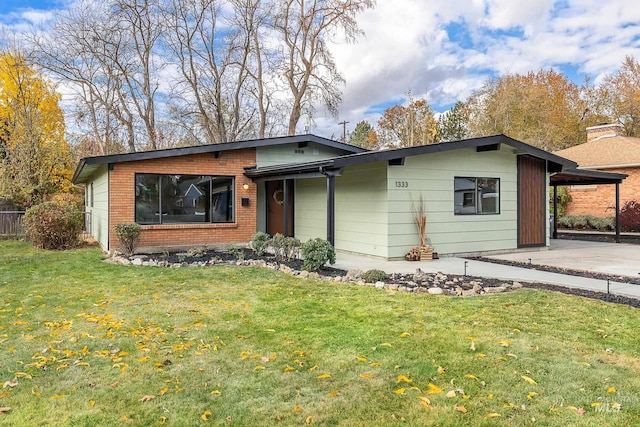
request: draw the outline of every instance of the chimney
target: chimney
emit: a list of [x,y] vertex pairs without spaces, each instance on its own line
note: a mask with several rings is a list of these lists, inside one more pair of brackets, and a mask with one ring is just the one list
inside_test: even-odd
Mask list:
[[588,127],[586,128],[587,136],[587,142],[593,141],[593,140],[605,137],[613,137],[618,136],[623,134],[624,129],[622,124],[616,123],[610,124],[604,124],[596,126]]

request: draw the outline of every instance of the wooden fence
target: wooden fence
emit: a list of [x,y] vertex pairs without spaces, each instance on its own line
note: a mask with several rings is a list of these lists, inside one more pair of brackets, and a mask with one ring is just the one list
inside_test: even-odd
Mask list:
[[[25,232],[23,222],[24,211],[0,211],[0,238],[7,239],[17,239],[25,237]],[[82,237],[86,237],[90,234],[91,226],[91,212],[84,212],[84,227],[82,233]]]

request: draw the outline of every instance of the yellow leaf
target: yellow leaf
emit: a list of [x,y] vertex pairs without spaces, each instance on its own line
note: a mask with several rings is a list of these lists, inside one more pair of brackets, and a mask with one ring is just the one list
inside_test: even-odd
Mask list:
[[539,394],[536,392],[529,392],[527,396],[528,399],[531,400],[536,396]]
[[474,375],[470,374],[466,374],[465,377],[468,378],[476,380],[479,380],[479,378]]
[[400,338],[401,336],[402,338],[410,336],[411,334],[407,332],[402,332],[404,333],[400,334]]
[[459,412],[463,413],[467,413],[467,410],[464,406],[460,406],[454,405],[454,409]]
[[66,395],[53,395],[55,396],[51,396],[50,399],[53,400],[61,399],[66,397]]
[[288,366],[284,368],[284,372],[290,372],[295,371],[295,368]]
[[204,421],[208,421],[208,420],[211,415],[212,414],[210,410],[205,410],[201,416],[201,419]]
[[369,379],[374,377],[374,374],[372,373],[362,373],[361,372],[360,377],[365,379]]
[[607,390],[608,393],[615,393],[616,391],[615,387],[609,387]]
[[89,400],[89,402],[88,402],[90,407],[94,407],[95,405],[95,401],[93,400]]
[[596,401],[598,402],[594,402],[590,405],[593,407],[598,407],[603,405],[603,402],[601,401]]
[[482,353],[478,353],[477,355],[476,353],[476,358],[481,359],[486,357],[486,355]]
[[537,384],[537,382],[531,378],[523,375],[523,376],[520,377],[530,384],[535,385]]
[[294,412],[300,412],[302,411],[301,407],[297,406],[296,406],[293,408]]
[[141,357],[136,359],[138,360],[136,361],[141,362],[145,362],[149,360],[149,357]]
[[494,418],[499,417],[502,415],[498,413],[490,413],[486,415],[486,418]]
[[501,346],[505,347],[509,347],[511,345],[510,341],[506,340],[501,340],[498,344]]
[[382,366],[382,364],[378,362],[371,362],[370,365],[372,367],[377,367]]
[[443,392],[442,388],[441,388],[431,383],[428,384],[428,388],[425,392],[428,394],[439,394]]
[[405,392],[405,388],[399,388],[394,391],[395,394],[404,394]]
[[579,365],[586,366],[591,366],[591,364],[587,362],[583,361],[578,362]]
[[443,367],[439,366],[437,371],[439,374],[443,374],[445,371],[445,369]]
[[361,362],[366,362],[369,360],[365,357],[361,356],[357,356],[357,360]]
[[325,374],[322,374],[316,377],[319,379],[324,379],[331,378],[331,374],[327,373],[323,373]]
[[562,409],[555,407],[551,407],[549,410],[549,412],[556,412],[561,413],[562,411]]
[[23,378],[32,379],[32,376],[30,374],[23,372],[16,372],[15,375],[16,378]]
[[381,347],[387,347],[391,348],[393,347],[391,343],[385,342],[378,345]]
[[487,396],[488,400],[493,400],[494,396],[493,394],[490,394]]
[[425,409],[430,410],[431,410],[431,403],[429,399],[425,396],[418,396],[417,398]]
[[313,416],[312,418],[312,416],[308,416],[305,421],[306,424],[309,425],[311,424]]
[[216,390],[211,391],[210,394],[213,395],[221,395],[221,392],[220,391],[216,389]]
[[167,419],[167,417],[166,416],[162,416],[160,419],[160,425],[164,425],[166,423]]
[[141,402],[145,402],[150,401],[156,398],[156,396],[154,395],[144,395],[140,400]]
[[578,408],[574,406],[566,406],[566,409],[569,410],[576,411],[577,413],[578,409]]
[[413,380],[404,375],[398,375],[397,380],[398,383],[402,382],[411,383]]
[[257,365],[253,370],[256,371],[266,369],[265,367],[261,365]]
[[34,396],[39,397],[41,396],[41,392],[37,391],[36,392],[34,388],[32,388],[32,391],[31,391]]
[[340,394],[340,391],[339,390],[335,390],[327,394],[327,397],[334,397]]
[[506,354],[507,357],[511,357],[517,359],[517,356],[515,354],[510,353]]
[[166,387],[165,387],[161,389],[158,394],[161,396],[167,393],[170,390]]

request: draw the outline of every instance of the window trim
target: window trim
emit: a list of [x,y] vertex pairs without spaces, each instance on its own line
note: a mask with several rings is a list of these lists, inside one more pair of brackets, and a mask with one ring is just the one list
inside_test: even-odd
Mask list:
[[[211,175],[189,174],[169,174],[140,172],[134,174],[134,221],[144,227],[168,227],[175,226],[179,227],[187,225],[200,227],[203,226],[233,226],[237,225],[237,213],[236,200],[237,196],[236,181],[236,176],[230,175]],[[159,222],[146,222],[138,220],[138,207],[137,192],[138,178],[141,176],[155,177],[158,181],[158,212],[162,212],[163,207],[162,188],[162,177],[172,176],[191,177],[203,177],[209,179],[209,199],[211,196],[215,178],[225,178],[231,180],[230,191],[231,189],[231,197],[229,202],[231,206],[231,220],[227,221],[212,221],[212,214],[209,221],[205,222],[163,222],[163,215],[158,215]],[[211,199],[210,199],[208,209],[211,209]]]
[[[500,215],[501,211],[501,181],[499,177],[471,176],[454,176],[454,215],[458,216],[493,215]],[[495,180],[497,184],[495,193],[491,193],[497,195],[497,208],[495,212],[478,212],[478,180]],[[474,207],[475,212],[458,212],[458,207],[456,204],[456,200],[455,196],[456,190],[455,184],[457,179],[466,180],[474,180],[475,186],[473,191]],[[462,204],[460,208],[464,207],[465,198],[465,193],[462,193]]]

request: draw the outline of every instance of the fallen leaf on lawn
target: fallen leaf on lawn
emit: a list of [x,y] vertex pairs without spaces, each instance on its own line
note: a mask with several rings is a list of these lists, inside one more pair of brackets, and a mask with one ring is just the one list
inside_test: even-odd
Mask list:
[[475,351],[476,350],[475,347],[475,341],[471,341],[470,349],[471,351]]
[[451,391],[447,392],[446,397],[448,398],[452,398],[456,396],[456,391],[454,390],[449,390]]
[[562,411],[562,409],[555,407],[551,407],[549,410],[549,412],[556,412],[561,413]]
[[295,368],[288,366],[284,368],[284,372],[290,372],[295,371]]
[[506,355],[507,357],[511,357],[517,359],[517,356],[516,355],[511,353],[507,353]]
[[591,364],[587,362],[583,361],[577,362],[579,365],[586,366],[591,366]]
[[486,418],[496,418],[501,416],[501,414],[497,413],[490,413],[486,415]]
[[208,421],[209,417],[212,414],[210,410],[205,410],[201,416],[201,419],[204,421]]
[[293,408],[294,412],[300,412],[302,411],[301,407],[297,406],[296,406]]
[[397,381],[398,383],[402,382],[411,383],[413,380],[404,375],[398,375],[397,377]]
[[440,366],[439,366],[437,371],[439,374],[443,374],[445,372],[445,368],[444,368]]
[[358,361],[362,362],[366,362],[369,360],[365,357],[361,356],[358,356],[356,357]]
[[616,402],[613,402],[611,406],[611,408],[614,410],[618,410],[618,412],[621,408],[621,404]]
[[454,405],[454,409],[459,412],[463,413],[467,413],[467,410],[464,406],[460,406]]
[[210,394],[213,395],[221,395],[221,392],[220,391],[216,389],[216,390],[211,391]]
[[16,372],[15,375],[16,378],[21,378],[32,379],[32,376],[30,374],[23,372]]
[[387,347],[391,348],[393,347],[391,343],[385,342],[378,345],[381,347]]
[[312,418],[312,416],[308,416],[305,421],[306,424],[309,425],[311,424],[313,416]]
[[14,377],[13,380],[7,381],[4,383],[3,388],[12,387],[12,388],[17,386],[18,384],[18,379]]
[[428,384],[428,388],[425,392],[425,393],[430,394],[439,394],[443,392],[442,388],[439,387],[432,383],[430,383]]
[[141,402],[145,402],[150,401],[156,398],[156,396],[154,395],[144,395],[140,400]]
[[432,409],[430,400],[427,397],[423,396],[418,396],[417,398],[425,409],[430,410]]
[[109,387],[113,388],[117,388],[119,384],[119,382],[115,382],[109,385],[111,386]]
[[370,365],[372,367],[377,367],[382,366],[382,364],[378,362],[371,362]]
[[340,391],[339,390],[335,390],[327,394],[327,397],[334,397],[340,394]]
[[316,377],[319,379],[324,379],[331,378],[331,374],[327,373],[323,373],[325,374],[322,374]]
[[255,371],[267,369],[265,367],[261,365],[257,365],[253,370]]
[[161,396],[167,393],[170,390],[166,387],[165,387],[161,389],[158,394]]
[[468,378],[476,380],[479,380],[479,378],[474,375],[470,374],[466,374],[465,377]]
[[603,405],[603,402],[599,401],[595,402],[594,402],[590,405],[593,407],[598,407]]
[[0,407],[0,415],[3,415],[11,410],[11,407]]
[[527,396],[528,399],[531,400],[536,396],[539,394],[536,392],[529,392]]
[[569,410],[573,411],[578,412],[578,408],[574,406],[566,406],[566,409]]
[[33,387],[31,391],[34,396],[39,397],[40,397],[41,393],[42,392],[36,391]]
[[410,336],[411,334],[407,332],[402,332],[404,333],[400,334],[400,338],[401,336],[402,338]]
[[485,358],[486,356],[486,355],[482,353],[478,353],[477,355],[476,353],[476,358],[481,359],[481,358]]
[[510,341],[506,340],[501,340],[498,344],[501,346],[505,347],[509,347],[511,345]]
[[96,402],[93,400],[89,400],[88,402],[90,407],[94,407]]
[[365,379],[369,379],[374,377],[374,374],[372,373],[362,373],[361,372],[360,377]]
[[395,394],[404,394],[405,392],[405,388],[399,388],[394,391]]
[[162,416],[160,419],[160,425],[164,425],[166,423],[167,419],[167,417],[166,416]]
[[607,389],[607,393],[615,393],[616,391],[615,387],[610,387]]
[[531,378],[527,376],[524,375],[520,377],[530,384],[535,385],[537,384],[537,382]]
[[4,392],[0,393],[0,398],[3,398],[10,395],[12,393],[9,391]]
[[55,396],[51,396],[50,399],[53,400],[61,399],[66,397],[66,395],[53,395]]

